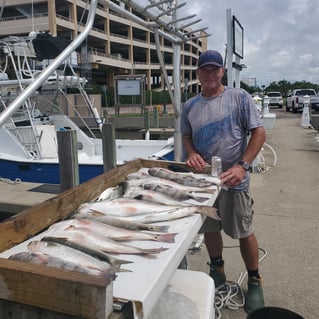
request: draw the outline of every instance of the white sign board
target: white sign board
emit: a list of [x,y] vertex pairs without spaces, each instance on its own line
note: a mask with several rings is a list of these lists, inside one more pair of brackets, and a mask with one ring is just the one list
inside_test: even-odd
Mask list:
[[140,89],[140,80],[117,80],[118,95],[139,95],[141,94]]

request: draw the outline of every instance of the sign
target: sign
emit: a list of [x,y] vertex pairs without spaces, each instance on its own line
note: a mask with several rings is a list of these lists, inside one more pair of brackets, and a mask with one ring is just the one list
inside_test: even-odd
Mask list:
[[233,16],[232,26],[233,42],[233,53],[240,58],[243,59],[243,44],[244,34],[244,30],[242,26],[239,22],[235,16]]
[[140,82],[140,80],[131,80],[127,79],[129,80],[117,80],[117,83],[118,95],[123,96],[121,95],[126,95],[130,96],[133,95],[133,96],[142,94],[141,93]]

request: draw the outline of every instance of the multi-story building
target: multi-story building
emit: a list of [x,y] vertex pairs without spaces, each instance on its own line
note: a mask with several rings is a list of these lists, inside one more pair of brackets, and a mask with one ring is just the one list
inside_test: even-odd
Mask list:
[[[122,74],[145,74],[147,90],[165,88],[163,73],[160,67],[156,49],[154,33],[143,26],[113,11],[106,5],[99,4],[97,10],[92,30],[82,47],[79,66],[89,71],[92,77],[93,82],[99,85],[113,86],[114,76]],[[0,8],[0,38],[10,35],[17,35],[22,36],[27,35],[32,31],[42,31],[47,32],[54,36],[70,40],[74,39],[85,23],[87,18],[88,1],[76,0],[12,0],[3,2]],[[198,57],[202,51],[207,48],[207,39],[204,31],[198,31],[200,36],[181,44],[181,88],[187,83],[189,91],[198,92],[199,84],[196,78],[196,66]],[[173,65],[173,47],[171,42],[160,35],[161,52],[163,52],[165,67],[169,77],[172,78],[174,70]],[[119,1],[111,0],[116,4],[145,20],[150,19]],[[188,27],[185,33],[190,31]]]

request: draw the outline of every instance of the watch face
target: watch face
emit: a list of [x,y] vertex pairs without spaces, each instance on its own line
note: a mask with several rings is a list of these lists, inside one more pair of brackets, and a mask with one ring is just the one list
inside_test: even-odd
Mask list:
[[250,166],[250,164],[245,162],[241,160],[240,162],[239,160],[239,164],[242,166],[244,166],[242,167],[246,170],[249,170]]

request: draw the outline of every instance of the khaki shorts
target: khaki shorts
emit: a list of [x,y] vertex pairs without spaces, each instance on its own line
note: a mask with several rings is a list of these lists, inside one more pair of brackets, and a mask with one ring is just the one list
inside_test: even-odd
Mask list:
[[226,191],[222,189],[219,194],[214,205],[214,206],[218,211],[218,213],[221,219],[221,222],[212,219],[208,217],[204,222],[199,232],[201,233],[206,232],[215,232],[220,231],[223,229],[225,233],[234,239],[238,239],[247,237],[253,233],[252,225],[253,209],[253,200],[248,192],[243,191],[239,192],[232,192]]

